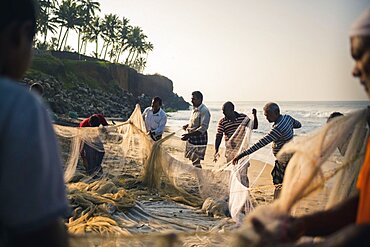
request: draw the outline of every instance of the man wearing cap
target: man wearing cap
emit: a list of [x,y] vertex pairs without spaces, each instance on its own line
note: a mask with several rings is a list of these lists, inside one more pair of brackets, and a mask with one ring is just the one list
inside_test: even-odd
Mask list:
[[[358,178],[357,187],[359,194],[353,197],[331,209],[300,217],[290,218],[285,222],[285,229],[278,229],[285,234],[281,234],[281,239],[285,241],[292,241],[296,240],[302,236],[329,236],[324,241],[309,246],[370,246],[370,138],[368,141],[365,159]],[[368,96],[370,99],[370,7],[359,17],[353,25],[350,33],[351,53],[355,63],[352,73],[354,77],[359,78],[361,84],[363,85]],[[255,220],[254,224],[260,229],[262,227]],[[368,113],[368,123],[370,123],[370,117]],[[291,246],[285,244],[282,246]],[[303,245],[294,245],[298,247]]]

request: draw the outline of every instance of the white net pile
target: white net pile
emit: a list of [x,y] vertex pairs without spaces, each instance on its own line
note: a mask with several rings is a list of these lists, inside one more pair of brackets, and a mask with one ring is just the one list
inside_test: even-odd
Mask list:
[[[177,246],[224,246],[231,242],[243,244],[243,239],[248,239],[249,243],[261,241],[259,237],[253,233],[248,216],[241,228],[242,234],[230,230],[241,224],[245,215],[257,217],[272,230],[276,228],[276,221],[281,215],[309,213],[303,210],[310,208],[310,200],[319,194],[330,200],[323,199],[322,207],[315,207],[315,209],[330,207],[354,192],[355,179],[364,155],[364,143],[367,132],[364,111],[352,113],[331,122],[312,134],[295,140],[283,148],[282,153],[294,153],[287,169],[280,199],[270,205],[273,188],[272,182],[259,181],[260,177],[267,171],[265,162],[259,165],[252,175],[250,166],[254,166],[253,155],[241,159],[237,165],[232,165],[230,161],[242,149],[248,148],[252,131],[253,121],[243,123],[226,144],[226,156],[213,163],[214,146],[187,145],[174,133],[165,134],[161,140],[154,142],[146,133],[140,110],[138,105],[127,122],[113,126],[90,128],[54,127],[64,149],[69,148],[65,155],[65,178],[69,191],[69,196],[74,213],[67,225],[72,233],[84,234],[73,239],[77,243],[84,243],[89,246]],[[202,207],[203,212],[221,219],[206,226],[194,215],[193,224],[201,226],[202,230],[192,230],[191,222],[185,228],[185,220],[165,219],[182,231],[174,230],[177,234],[163,235],[154,234],[155,230],[162,229],[160,224],[151,228],[161,217],[150,215],[141,202],[157,200],[178,202],[198,208]],[[103,172],[86,174],[78,158],[85,144],[104,155],[102,162]],[[194,167],[188,157],[200,154],[202,149],[206,149],[200,168]],[[143,225],[147,224],[148,231],[139,231],[137,219],[143,219]],[[255,206],[265,204],[251,213]],[[343,151],[344,157],[338,150],[338,146]],[[227,220],[226,216],[231,216],[233,221]],[[135,233],[151,233],[145,236]],[[164,228],[164,232],[172,229]],[[99,233],[91,235],[87,233]]]

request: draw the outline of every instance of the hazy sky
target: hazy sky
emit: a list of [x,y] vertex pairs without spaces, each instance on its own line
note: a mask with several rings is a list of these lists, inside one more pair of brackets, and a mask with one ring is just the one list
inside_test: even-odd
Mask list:
[[154,51],[149,54],[145,73],[159,73],[171,79],[174,84],[174,91],[188,100],[192,91],[199,90],[203,92],[206,101],[227,100],[237,101],[246,100],[275,101],[293,100],[365,100],[366,96],[358,81],[352,78],[350,73],[353,65],[349,51],[348,31],[352,22],[366,7],[370,7],[370,0],[205,0],[100,0],[101,4],[102,14],[113,13],[129,18],[132,25],[140,26],[154,45]]

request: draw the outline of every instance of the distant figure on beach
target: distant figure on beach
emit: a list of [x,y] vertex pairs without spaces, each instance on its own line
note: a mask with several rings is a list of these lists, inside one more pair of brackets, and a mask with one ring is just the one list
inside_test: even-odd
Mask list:
[[[359,174],[357,184],[357,188],[359,192],[356,196],[352,197],[332,208],[325,211],[321,211],[300,217],[291,217],[287,220],[284,220],[285,229],[279,229],[279,233],[286,233],[281,237],[285,242],[289,241],[293,242],[303,236],[317,236],[326,237],[324,241],[309,245],[312,246],[349,247],[351,246],[364,247],[370,246],[370,139],[368,139],[366,153],[364,162]],[[370,99],[370,7],[353,23],[350,33],[351,53],[355,63],[352,73],[354,77],[357,77],[363,85],[368,96]],[[285,243],[281,246],[302,246],[298,244],[289,245]],[[367,119],[370,125],[370,114],[368,109]]]
[[[242,113],[235,112],[235,107],[232,102],[228,101],[223,104],[222,109],[224,117],[220,119],[217,127],[217,131],[215,141],[215,150],[214,161],[216,162],[219,156],[219,148],[222,141],[223,135],[225,138],[225,142],[227,143],[242,123],[244,122],[245,126],[247,126],[250,120],[248,116]],[[234,158],[235,154],[234,150],[230,150],[230,145],[226,145],[225,155],[228,163]],[[247,174],[247,169],[249,165],[247,165],[245,169],[241,172],[241,179],[243,185],[249,186]],[[258,120],[256,114],[257,113],[256,109],[252,109],[252,113],[254,117],[253,129],[258,129]],[[238,146],[236,143],[232,146]],[[235,147],[232,148],[235,149]]]
[[[102,169],[101,164],[103,160],[105,154],[104,150],[104,146],[99,136],[95,136],[88,141],[92,143],[84,142],[80,153],[83,161],[84,166],[88,175],[98,175],[102,173]],[[80,123],[80,127],[99,127],[102,122],[101,118],[99,118],[99,114],[95,114],[88,118],[88,125]],[[108,125],[104,117],[105,124],[103,125]]]
[[36,96],[32,94],[24,87],[19,85],[16,81],[21,80],[29,66],[32,56],[32,44],[36,29],[36,21],[34,1],[30,0],[2,0],[0,11],[0,103],[1,107],[0,122],[0,195],[1,199],[0,220],[0,246],[58,246],[68,246],[68,236],[62,218],[67,215],[69,211],[66,196],[61,159],[55,134],[47,113],[46,108]]
[[156,141],[162,138],[162,134],[163,134],[167,119],[166,113],[162,110],[161,105],[162,107],[162,100],[161,98],[156,96],[152,100],[151,107],[147,107],[144,111],[142,115],[144,120],[146,129],[148,134],[155,141]]
[[191,160],[194,166],[198,168],[201,168],[200,160],[204,160],[208,139],[207,131],[209,126],[210,118],[210,113],[207,107],[203,103],[203,97],[202,93],[198,91],[194,91],[192,94],[192,98],[191,100],[193,107],[193,109],[190,117],[189,124],[184,125],[183,128],[187,133],[182,135],[181,141],[187,141],[186,146],[185,157]]
[[[274,155],[276,156],[285,143],[289,142],[293,137],[294,132],[293,129],[301,127],[301,123],[289,115],[281,115],[279,106],[275,103],[269,102],[264,107],[264,114],[266,118],[270,123],[274,123],[269,133],[248,149],[243,151],[239,154],[233,159],[233,163],[237,164],[238,160],[245,156],[249,155],[261,148],[272,142],[273,142],[272,149]],[[274,198],[277,199],[279,195],[283,181],[284,176],[286,167],[291,157],[287,156],[283,159],[275,160],[275,164],[273,169],[271,173],[275,187]]]
[[30,87],[30,91],[33,92],[42,97],[44,93],[44,89],[42,85],[39,83],[33,83]]
[[99,121],[99,124],[96,126],[93,127],[98,127],[100,124],[104,126],[108,126],[108,123],[105,118],[103,114],[94,114],[88,118],[85,119],[81,122],[80,122],[79,126],[82,127],[92,127],[90,123],[90,119],[93,117],[97,117]]

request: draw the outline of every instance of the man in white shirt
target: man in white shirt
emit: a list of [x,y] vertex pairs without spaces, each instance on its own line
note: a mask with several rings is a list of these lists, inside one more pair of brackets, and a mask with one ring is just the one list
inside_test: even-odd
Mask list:
[[162,138],[162,134],[163,134],[167,119],[166,113],[161,109],[162,104],[162,100],[161,98],[156,96],[152,100],[152,102],[151,107],[147,107],[144,111],[142,115],[145,123],[146,129],[153,140],[156,141]]

